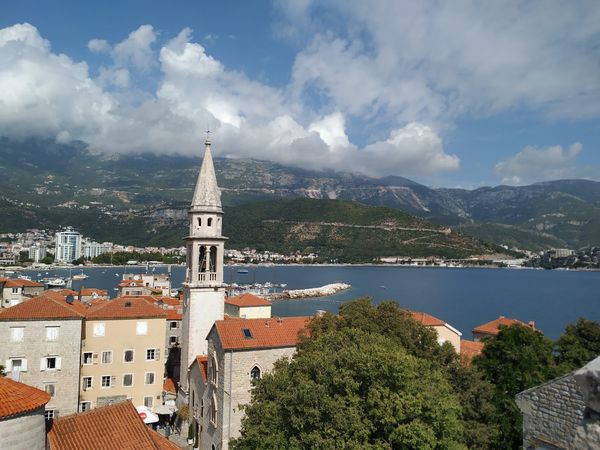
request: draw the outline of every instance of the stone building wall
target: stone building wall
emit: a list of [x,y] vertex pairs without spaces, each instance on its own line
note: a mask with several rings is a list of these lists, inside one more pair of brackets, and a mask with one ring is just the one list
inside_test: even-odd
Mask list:
[[[241,422],[244,414],[240,406],[250,402],[252,385],[250,377],[250,372],[254,366],[259,366],[262,375],[270,372],[275,362],[283,357],[290,358],[296,351],[295,347],[240,350],[229,351],[222,348],[214,327],[208,338],[208,382],[205,386],[199,386],[199,396],[204,398],[205,408],[200,443],[200,448],[210,450],[213,443],[217,449],[228,449],[229,440],[240,436]],[[217,386],[210,382],[212,366],[211,355],[216,355],[218,367]],[[213,425],[210,421],[210,403],[213,395],[217,402],[217,422]]]
[[553,448],[576,449],[574,442],[577,428],[582,421],[584,416],[585,405],[583,397],[572,373],[553,380],[541,385],[519,393],[516,398],[517,403],[523,414],[524,448]]
[[4,419],[0,419],[0,447],[4,449],[17,450],[44,450],[46,447],[46,438],[44,412],[44,406],[28,413]]
[[[54,409],[60,415],[72,414],[78,411],[79,383],[82,328],[82,319],[70,320],[11,321],[0,321],[0,340],[4,343],[0,347],[0,361],[4,364],[12,358],[27,359],[27,371],[21,372],[18,381],[43,390],[50,384],[55,384],[55,393],[46,406],[47,410]],[[48,356],[60,357],[60,369],[46,370],[41,370],[41,359]],[[24,327],[23,342],[11,342],[10,335],[10,327]],[[54,341],[47,341],[46,330],[47,326],[59,326],[58,340]]]

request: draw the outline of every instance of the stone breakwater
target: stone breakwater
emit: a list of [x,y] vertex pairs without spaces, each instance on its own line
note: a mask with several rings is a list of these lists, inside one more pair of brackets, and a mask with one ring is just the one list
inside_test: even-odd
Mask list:
[[341,283],[333,283],[323,286],[314,288],[291,290],[287,290],[280,293],[273,297],[275,299],[296,299],[314,297],[321,297],[334,295],[341,291],[351,288],[351,284]]

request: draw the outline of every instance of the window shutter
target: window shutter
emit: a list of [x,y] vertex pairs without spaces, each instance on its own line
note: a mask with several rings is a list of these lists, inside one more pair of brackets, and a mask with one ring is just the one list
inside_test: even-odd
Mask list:
[[116,376],[111,376],[110,385],[110,387],[115,387],[116,385]]
[[62,358],[60,357],[56,357],[56,364],[55,368],[58,370],[61,370],[61,362]]
[[46,358],[41,358],[40,363],[40,371],[45,371],[46,367]]
[[160,349],[156,348],[158,349],[155,349],[155,360],[159,361],[160,359]]
[[93,364],[97,365],[98,363],[98,353],[93,352],[95,353],[92,354],[92,358]]
[[7,372],[13,369],[12,368],[11,360],[7,359],[5,362],[5,371]]
[[22,359],[22,366],[21,371],[27,371],[27,359]]

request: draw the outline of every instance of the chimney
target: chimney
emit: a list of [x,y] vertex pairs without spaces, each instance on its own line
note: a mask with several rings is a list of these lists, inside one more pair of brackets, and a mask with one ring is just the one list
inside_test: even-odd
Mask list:
[[532,327],[531,328],[535,330],[535,321],[529,321],[528,324],[528,326]]
[[283,321],[281,317],[277,317],[277,322],[280,326],[283,322]]
[[270,327],[270,322],[271,321],[267,320],[265,322],[265,327]]

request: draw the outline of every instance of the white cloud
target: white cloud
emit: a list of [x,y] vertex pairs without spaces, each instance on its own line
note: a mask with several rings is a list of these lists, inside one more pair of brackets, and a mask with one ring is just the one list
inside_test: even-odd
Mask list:
[[359,0],[334,0],[327,2],[293,2],[294,8],[278,2],[291,30],[306,30],[306,37],[319,30],[310,44],[297,56],[293,74],[296,93],[317,89],[327,95],[330,101],[344,113],[357,116],[378,115],[392,122],[424,121],[428,123],[450,123],[466,112],[474,116],[484,116],[514,108],[524,108],[553,119],[598,117],[600,113],[600,58],[597,37],[600,32],[600,9],[595,1],[571,2],[535,2],[515,0],[507,2],[416,2],[412,1],[370,2]]
[[91,39],[88,43],[88,49],[93,52],[98,53],[109,53],[111,49],[111,47],[107,40],[99,39]]
[[532,182],[558,179],[586,177],[588,170],[576,166],[576,159],[583,149],[582,143],[574,143],[567,149],[557,145],[545,148],[540,148],[532,146],[528,146],[513,156],[496,164],[494,171],[496,175],[502,177],[502,184],[519,185],[528,184]]
[[[191,40],[191,30],[185,29],[153,54],[152,46],[157,38],[151,26],[142,26],[123,41],[113,46],[95,41],[88,46],[95,51],[106,52],[114,57],[110,67],[101,67],[96,78],[91,78],[86,64],[52,52],[49,45],[32,25],[17,25],[0,31],[0,59],[9,63],[0,66],[0,82],[4,88],[0,92],[0,134],[16,137],[31,135],[51,136],[61,142],[80,138],[98,150],[122,152],[146,151],[197,154],[201,152],[202,132],[208,124],[214,132],[215,152],[223,156],[267,159],[284,164],[316,169],[328,168],[375,174],[427,174],[458,168],[458,157],[444,153],[441,139],[431,127],[415,122],[394,128],[388,138],[360,149],[349,140],[346,130],[346,113],[338,111],[323,113],[306,108],[284,89],[274,88],[249,78],[242,73],[229,70],[200,44]],[[137,85],[135,74],[150,66],[161,72],[156,92],[141,91]]]

